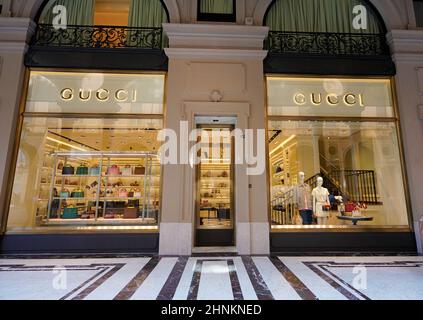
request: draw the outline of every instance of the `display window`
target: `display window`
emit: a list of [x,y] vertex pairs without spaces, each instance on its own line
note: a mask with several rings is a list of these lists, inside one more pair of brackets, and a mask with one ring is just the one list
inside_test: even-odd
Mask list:
[[[9,213],[8,231],[22,231],[45,227],[122,226],[143,226],[157,228],[160,215],[161,197],[161,167],[158,155],[160,144],[156,138],[163,125],[163,107],[164,75],[145,75],[99,74],[32,72],[30,78],[26,108],[23,120]],[[92,92],[87,100],[86,92]],[[122,113],[134,115],[124,117]],[[129,101],[117,102],[124,99]]]
[[273,230],[294,228],[342,228],[409,227],[407,204],[398,130],[398,126],[390,88],[390,81],[385,79],[369,79],[365,80],[345,79],[297,78],[282,78],[269,77],[267,82],[268,86],[268,109],[270,192],[270,217]]

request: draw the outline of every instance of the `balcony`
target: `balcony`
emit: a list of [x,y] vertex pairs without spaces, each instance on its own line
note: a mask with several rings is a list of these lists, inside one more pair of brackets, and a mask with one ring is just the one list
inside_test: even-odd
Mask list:
[[36,46],[55,47],[82,48],[107,48],[111,49],[124,48],[163,49],[163,33],[162,28],[145,28],[117,26],[69,26],[65,29],[56,29],[51,25],[39,24],[32,45]]
[[387,45],[385,35],[381,34],[359,34],[337,33],[319,33],[297,32],[279,32],[271,31],[266,42],[266,48],[270,53],[293,54],[333,55],[334,56],[342,55],[359,56],[384,56],[389,55],[389,48]]
[[39,24],[30,44],[30,48],[25,60],[27,66],[32,67],[97,69],[117,69],[163,71],[167,70],[168,60],[163,50],[167,45],[167,39],[163,34],[163,28],[132,27],[122,26],[85,26],[71,25],[64,29],[55,29],[53,25]]
[[328,74],[354,75],[391,75],[395,74],[395,67],[390,56],[390,51],[384,34],[365,34],[337,33],[300,32],[270,31],[268,37],[265,42],[265,49],[269,51],[269,55],[265,62],[265,72],[272,73]]

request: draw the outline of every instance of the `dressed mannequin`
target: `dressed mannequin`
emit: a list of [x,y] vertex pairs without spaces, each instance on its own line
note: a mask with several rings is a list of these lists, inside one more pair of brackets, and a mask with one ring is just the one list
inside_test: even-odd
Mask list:
[[312,193],[313,199],[313,211],[317,219],[319,225],[326,225],[328,224],[329,212],[324,210],[323,208],[330,203],[329,198],[329,193],[328,189],[324,188],[323,185],[323,178],[319,177],[317,179],[317,187],[313,189]]
[[302,219],[303,225],[311,225],[313,222],[313,217],[311,188],[308,184],[305,183],[305,172],[299,172],[298,176],[299,180],[299,184],[294,188],[295,194],[295,202],[300,214]]

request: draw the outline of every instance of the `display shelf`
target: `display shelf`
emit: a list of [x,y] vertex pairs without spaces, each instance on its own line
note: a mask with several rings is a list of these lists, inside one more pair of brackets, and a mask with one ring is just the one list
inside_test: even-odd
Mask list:
[[[52,163],[48,176],[42,175],[40,186],[45,190],[48,186],[50,190],[48,199],[41,197],[38,201],[43,203],[47,202],[47,209],[43,204],[37,211],[37,221],[42,221],[43,224],[49,224],[55,215],[61,217],[68,204],[76,204],[70,207],[79,209],[76,213],[80,218],[74,220],[85,222],[91,220],[97,222],[104,217],[106,211],[113,208],[107,208],[102,203],[116,201],[128,203],[132,201],[137,201],[138,214],[142,217],[135,220],[138,221],[150,215],[150,210],[157,210],[160,204],[159,195],[160,184],[157,180],[160,180],[160,164],[158,164],[158,157],[155,153],[145,152],[55,152],[49,155],[53,160],[45,163]],[[120,168],[126,168],[130,165],[128,159],[130,159],[131,167],[143,167],[146,172],[142,174],[120,175],[108,175],[106,171],[113,166]],[[69,167],[70,164],[75,171],[82,166],[88,169],[99,167],[107,170],[98,170],[98,174],[65,174],[61,172],[63,167]],[[119,189],[126,189],[130,191],[134,189],[141,193],[141,197],[102,196],[102,191],[111,190],[117,194]],[[65,190],[71,192],[77,189],[85,192],[85,197],[60,197],[59,194]],[[110,181],[114,182],[117,179],[126,181],[125,185],[109,185]],[[72,219],[58,218],[57,223],[68,224]],[[125,208],[114,208],[116,210],[122,210],[122,217]],[[137,185],[132,186],[128,184],[137,181]],[[93,218],[87,218],[83,215],[93,215]],[[106,221],[116,221],[117,219],[106,219]],[[89,211],[87,207],[96,208]],[[91,184],[97,180],[96,186]],[[69,181],[76,182],[69,185]],[[127,222],[129,218],[121,220]],[[86,208],[85,212],[80,208]],[[83,202],[78,204],[74,202]]]

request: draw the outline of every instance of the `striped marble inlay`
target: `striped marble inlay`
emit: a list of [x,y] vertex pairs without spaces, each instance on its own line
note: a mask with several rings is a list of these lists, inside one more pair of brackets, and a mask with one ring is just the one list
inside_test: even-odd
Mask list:
[[78,258],[27,259],[0,259],[0,300],[22,300],[26,299],[51,300],[219,300],[324,300],[328,299],[345,300],[399,299],[412,300],[423,300],[423,257],[400,256],[390,257],[385,256],[335,257],[297,257],[213,255],[214,256],[170,257],[157,257]]

